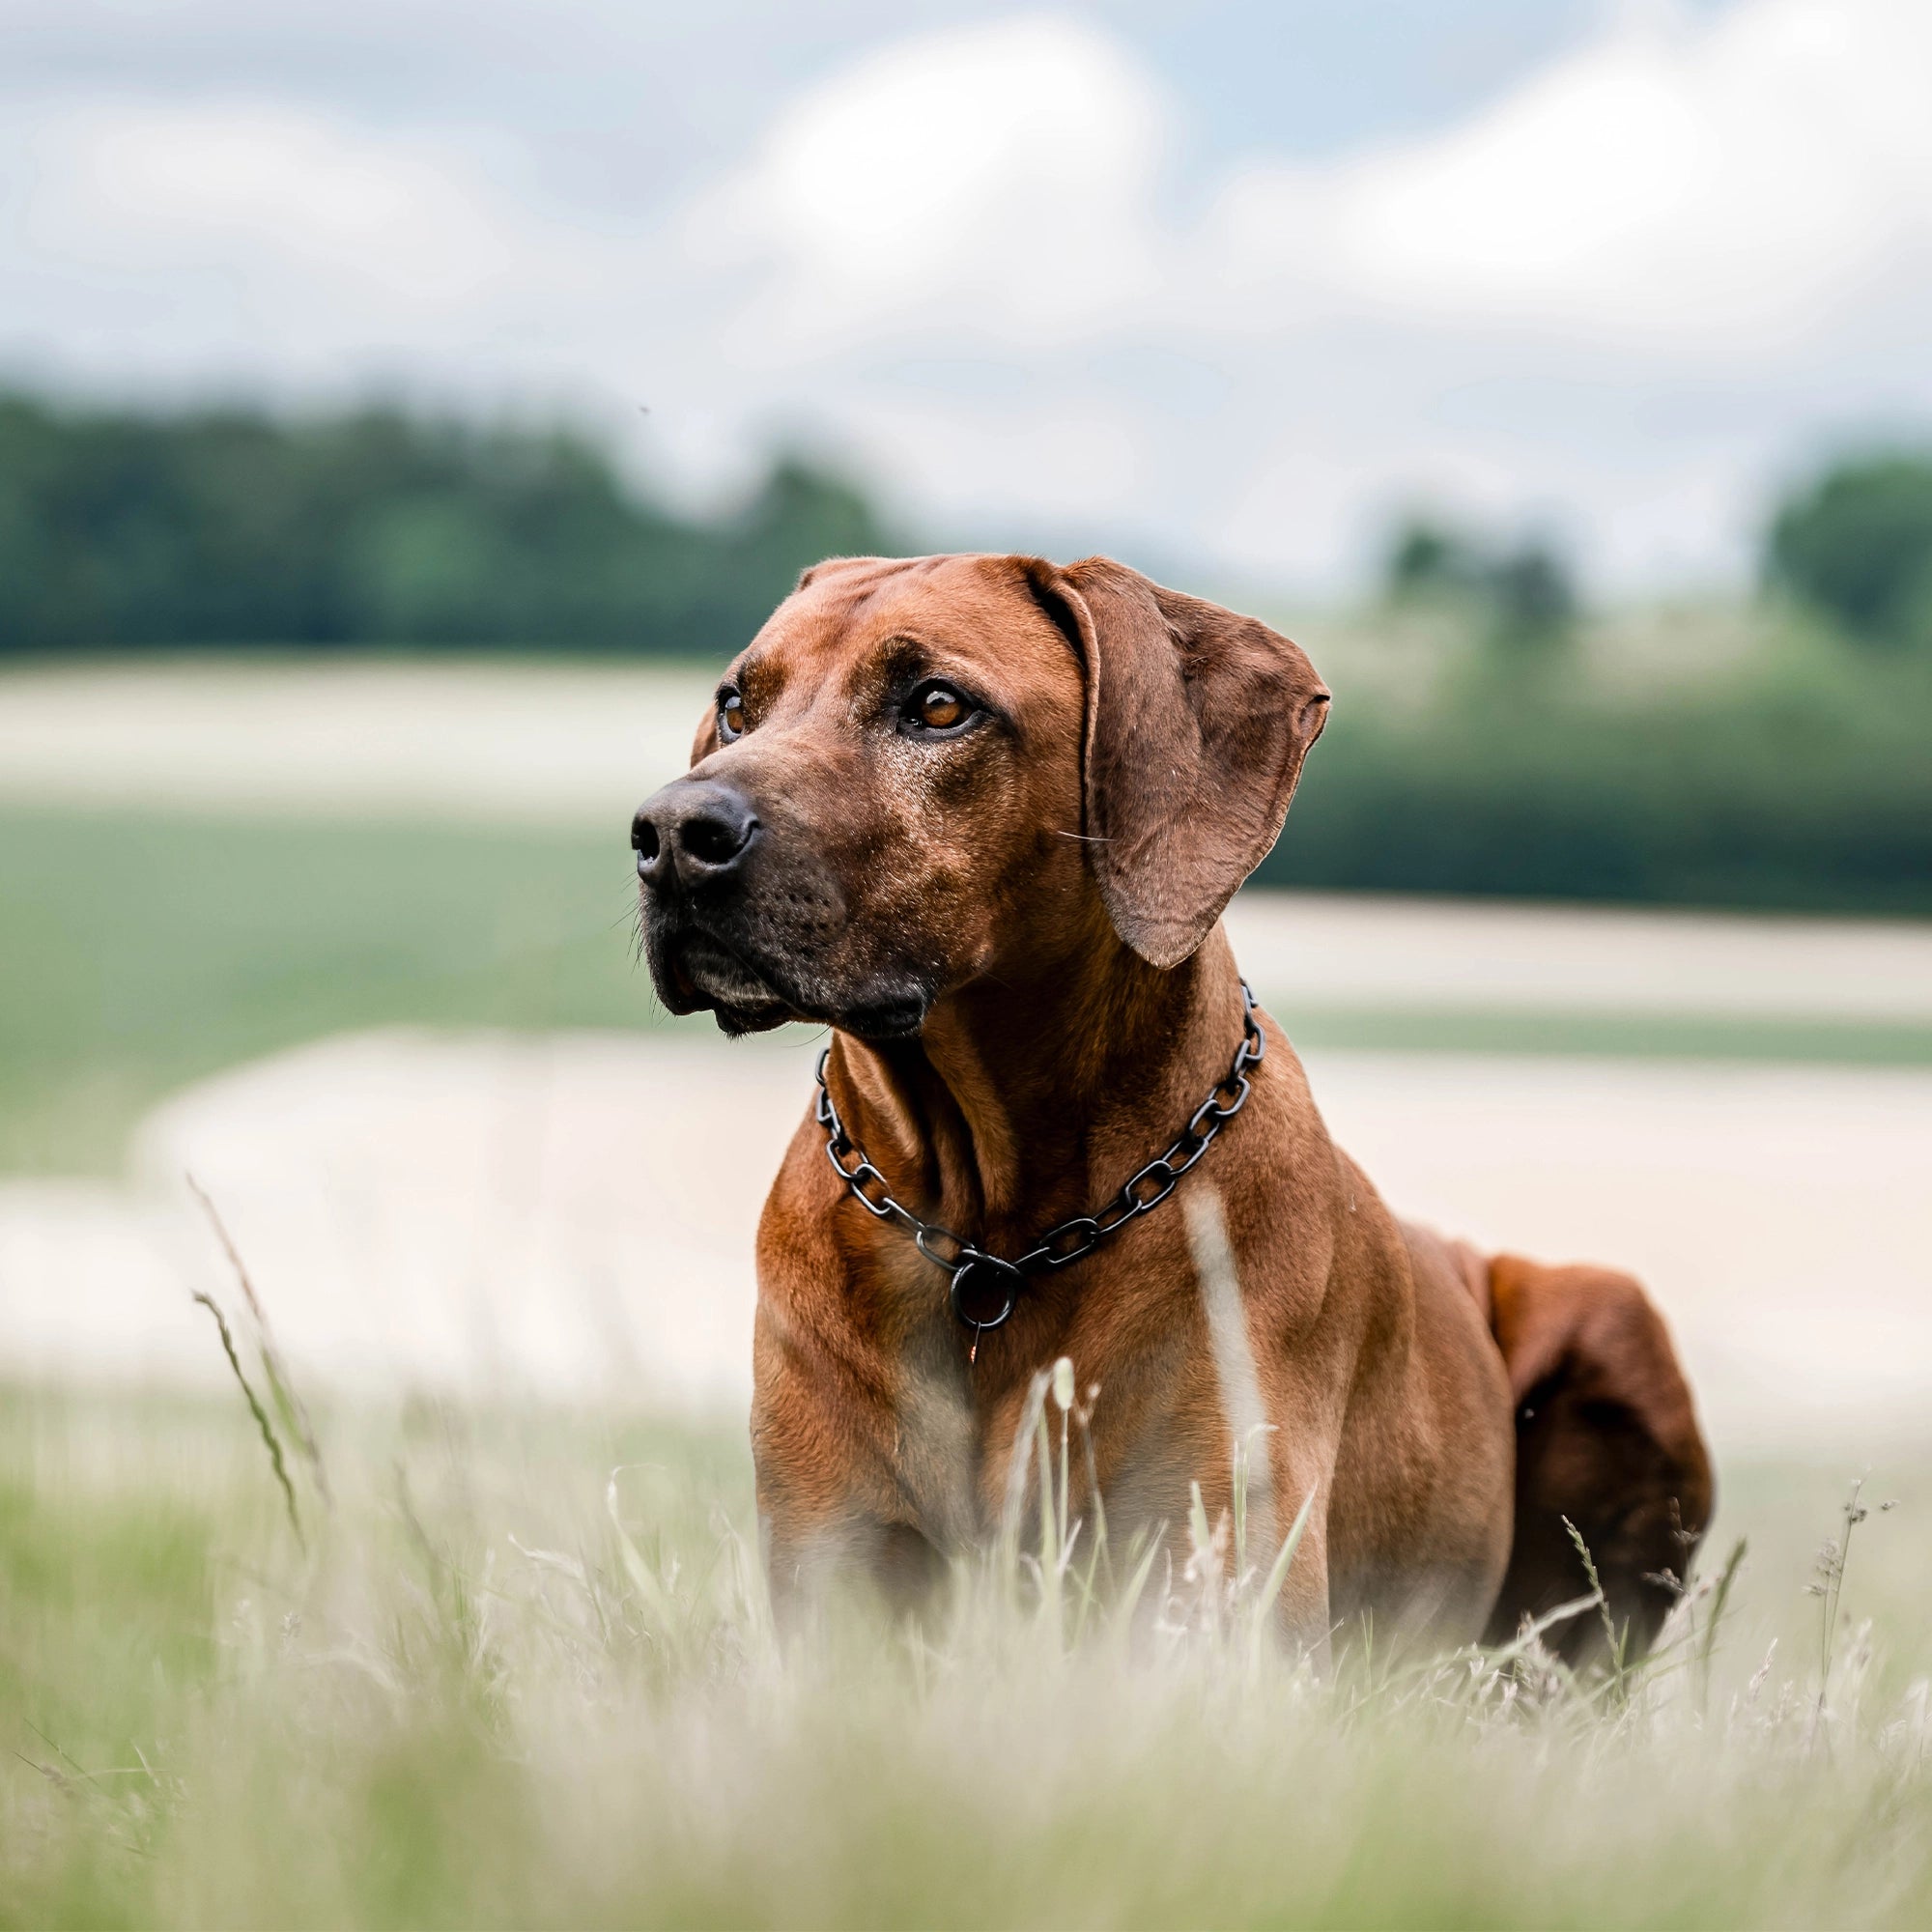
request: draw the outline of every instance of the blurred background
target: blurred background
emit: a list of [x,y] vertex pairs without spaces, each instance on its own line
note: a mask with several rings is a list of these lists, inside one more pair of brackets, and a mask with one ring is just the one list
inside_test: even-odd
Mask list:
[[1306,644],[1337,698],[1285,836],[1231,915],[1243,966],[1307,1058],[1332,1125],[1398,1207],[1487,1242],[1637,1266],[1665,1304],[1724,1454],[1810,1446],[1850,1463],[1921,1429],[1932,1381],[1932,14],[1918,0],[1100,5],[1043,12],[854,0],[819,9],[412,0],[0,0],[0,1382],[198,1384],[227,1374],[190,1292],[238,1293],[189,1174],[214,1204],[291,1357],[321,1385],[598,1398],[728,1413],[747,1392],[754,1205],[808,1095],[815,1039],[723,1043],[658,1011],[631,950],[630,809],[683,762],[715,672],[819,555],[976,547],[1106,553],[1272,620]]

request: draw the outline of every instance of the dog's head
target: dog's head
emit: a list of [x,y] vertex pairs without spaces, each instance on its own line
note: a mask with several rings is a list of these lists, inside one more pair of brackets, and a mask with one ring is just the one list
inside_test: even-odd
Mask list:
[[696,735],[691,770],[646,802],[634,820],[648,962],[661,998],[677,1013],[708,1009],[733,1034],[807,1018],[877,1038],[916,1035],[935,1000],[980,978],[1029,979],[1076,949],[1118,939],[1158,968],[1186,959],[1279,833],[1305,753],[1323,724],[1329,696],[1301,649],[1257,621],[1163,587],[1103,557],[1064,568],[1025,556],[955,555],[904,560],[840,559],[813,568],[729,668]]

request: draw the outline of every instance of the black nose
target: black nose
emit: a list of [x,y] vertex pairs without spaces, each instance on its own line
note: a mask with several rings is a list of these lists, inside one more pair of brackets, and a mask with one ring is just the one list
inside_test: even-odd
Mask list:
[[742,867],[759,830],[759,821],[748,801],[734,788],[714,781],[678,780],[663,788],[639,809],[634,820],[633,838],[639,874],[647,884],[668,885],[674,879],[687,887],[728,879]]

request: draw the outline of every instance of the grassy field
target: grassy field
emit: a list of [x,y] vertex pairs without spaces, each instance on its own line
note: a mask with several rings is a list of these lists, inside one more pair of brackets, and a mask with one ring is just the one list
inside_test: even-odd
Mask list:
[[1322,1684],[1249,1638],[1266,1585],[1188,1549],[1148,1571],[1137,1622],[1083,1605],[1089,1551],[1026,1509],[1012,1563],[991,1562],[922,1635],[849,1608],[781,1659],[761,1605],[742,1432],[529,1411],[483,1413],[432,1406],[318,1412],[319,1465],[277,1425],[300,1536],[242,1400],[169,1404],[15,1391],[0,1404],[0,1924],[1459,1926],[1918,1925],[1932,1913],[1927,1465],[1874,1472],[1846,1554],[1842,1471],[1769,1466],[1728,1470],[1709,1571],[1742,1536],[1750,1546],[1720,1616],[1708,1580],[1653,1670],[1568,1683],[1538,1650],[1447,1660],[1352,1655]]
[[[622,838],[570,829],[44,809],[0,807],[0,1171],[112,1172],[129,1127],[146,1108],[177,1086],[242,1060],[344,1029],[397,1022],[537,1028],[664,1023],[630,948],[634,885]],[[1806,1023],[1629,1013],[1428,1012],[1298,1003],[1281,1009],[1299,1045],[1482,1051],[1707,1056],[1923,1064],[1932,1060],[1932,1027],[1822,1020]]]
[[646,976],[633,964],[630,926],[636,888],[622,839],[505,827],[472,830],[427,823],[379,824],[28,810],[0,811],[0,1168],[102,1172],[117,1165],[127,1129],[148,1105],[179,1084],[250,1057],[343,1029],[398,1021],[532,1026],[646,1024],[658,1014]]
[[[1350,1656],[1322,1685],[1249,1638],[1265,1587],[1182,1525],[1141,1591],[1139,1620],[1085,1605],[1086,1547],[1064,1567],[1037,1519],[921,1634],[850,1608],[781,1657],[762,1605],[742,1418],[705,1427],[619,1413],[318,1403],[311,1460],[243,1339],[288,1487],[242,1401],[0,1390],[0,1926],[275,1924],[1913,1925],[1932,1920],[1931,1450],[1870,1472],[1846,1562],[1842,1505],[1857,1469],[1804,1463],[1727,1464],[1704,1586],[1656,1667],[1634,1678],[1566,1682],[1533,1647],[1511,1657]],[[0,1170],[111,1171],[139,1114],[182,1082],[329,1032],[398,1021],[526,1027],[666,1025],[629,951],[632,882],[622,840],[569,829],[0,808]],[[1301,1006],[1285,1013],[1300,1044],[1932,1062],[1925,1028],[1605,1013],[1421,1012]],[[1749,1548],[1719,1617],[1714,1577],[1739,1538]]]

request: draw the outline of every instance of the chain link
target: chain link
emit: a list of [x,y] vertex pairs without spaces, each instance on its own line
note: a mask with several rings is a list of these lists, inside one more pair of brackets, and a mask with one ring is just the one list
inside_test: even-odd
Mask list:
[[[1249,1070],[1261,1064],[1266,1050],[1252,991],[1243,980],[1243,1037],[1228,1072],[1191,1116],[1181,1134],[1164,1153],[1145,1165],[1101,1208],[1060,1223],[1009,1264],[939,1224],[924,1222],[892,1196],[886,1179],[845,1131],[831,1096],[826,1074],[830,1046],[822,1051],[817,1064],[818,1092],[813,1119],[828,1130],[826,1150],[831,1165],[856,1200],[876,1218],[895,1222],[910,1233],[921,1255],[957,1280],[974,1263],[992,1263],[1026,1273],[1064,1267],[1084,1258],[1104,1238],[1164,1202],[1202,1157],[1225,1125],[1240,1112],[1252,1092]],[[977,1327],[998,1325],[991,1321],[972,1323]]]

